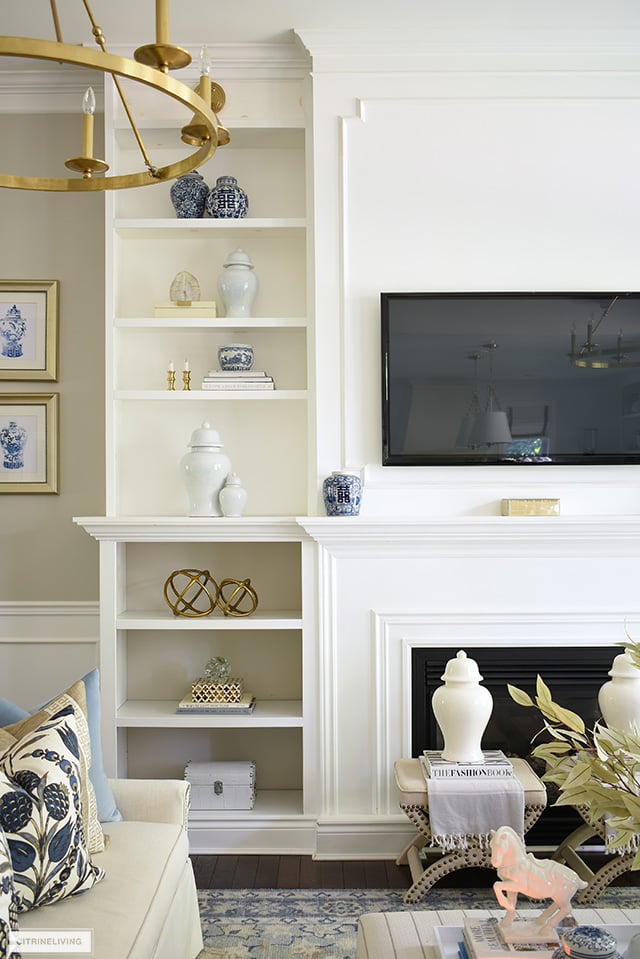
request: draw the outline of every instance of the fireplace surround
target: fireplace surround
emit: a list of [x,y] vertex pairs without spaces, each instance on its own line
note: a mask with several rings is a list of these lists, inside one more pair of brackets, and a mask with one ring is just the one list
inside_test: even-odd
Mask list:
[[[518,706],[509,696],[507,683],[514,685],[535,696],[536,676],[540,674],[550,688],[555,701],[578,713],[590,728],[600,716],[597,699],[598,690],[607,680],[612,661],[621,651],[620,647],[608,646],[582,648],[529,646],[506,649],[475,647],[468,654],[477,662],[483,679],[482,683],[493,695],[494,708],[482,741],[483,748],[500,748],[508,755],[528,758],[540,775],[544,765],[530,757],[532,742],[543,727],[539,711]],[[443,745],[442,735],[431,708],[431,697],[442,681],[445,666],[455,653],[451,647],[413,647],[411,654],[412,708],[412,756],[417,757],[425,748],[440,749]],[[528,845],[556,846],[576,827],[584,822],[570,807],[552,807],[556,792],[552,785],[549,789],[549,806],[528,836]]]

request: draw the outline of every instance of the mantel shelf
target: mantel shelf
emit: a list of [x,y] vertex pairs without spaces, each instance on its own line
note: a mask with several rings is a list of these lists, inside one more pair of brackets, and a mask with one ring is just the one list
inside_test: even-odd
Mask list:
[[298,700],[258,700],[253,713],[246,715],[217,714],[209,715],[200,713],[196,715],[176,713],[178,700],[128,700],[117,709],[116,725],[122,728],[145,727],[149,728],[240,727],[301,727],[303,723],[302,718],[302,703]]

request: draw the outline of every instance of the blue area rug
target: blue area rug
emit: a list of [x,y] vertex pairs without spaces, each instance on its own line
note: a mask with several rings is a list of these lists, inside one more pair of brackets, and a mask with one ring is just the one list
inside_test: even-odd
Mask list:
[[[496,908],[496,901],[491,889],[430,889],[426,902],[408,906],[402,900],[403,890],[296,890],[251,889],[247,890],[200,890],[199,897],[205,948],[198,959],[355,959],[357,920],[364,913],[430,909],[467,909]],[[640,908],[640,887],[610,887],[598,900],[597,907]]]

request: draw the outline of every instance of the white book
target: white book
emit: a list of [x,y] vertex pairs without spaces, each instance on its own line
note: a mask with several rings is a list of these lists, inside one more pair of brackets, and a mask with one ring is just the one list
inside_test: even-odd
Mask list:
[[231,381],[217,382],[203,381],[201,388],[204,390],[216,391],[215,390],[223,391],[230,390],[274,390],[274,384],[272,380],[258,381],[249,381]]
[[442,751],[432,750],[425,750],[420,758],[425,774],[430,778],[466,778],[513,777],[513,765],[501,750],[483,750],[483,761],[475,763],[451,762],[442,759]]

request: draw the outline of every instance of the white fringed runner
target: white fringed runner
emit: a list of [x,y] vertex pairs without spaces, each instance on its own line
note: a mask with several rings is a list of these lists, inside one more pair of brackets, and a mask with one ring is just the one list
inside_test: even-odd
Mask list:
[[502,826],[510,826],[521,838],[524,833],[524,789],[516,776],[483,778],[475,777],[471,781],[456,777],[429,778],[428,785],[429,817],[434,845],[440,846],[444,852],[467,848],[471,839],[477,840],[483,848],[489,845],[492,831]]

